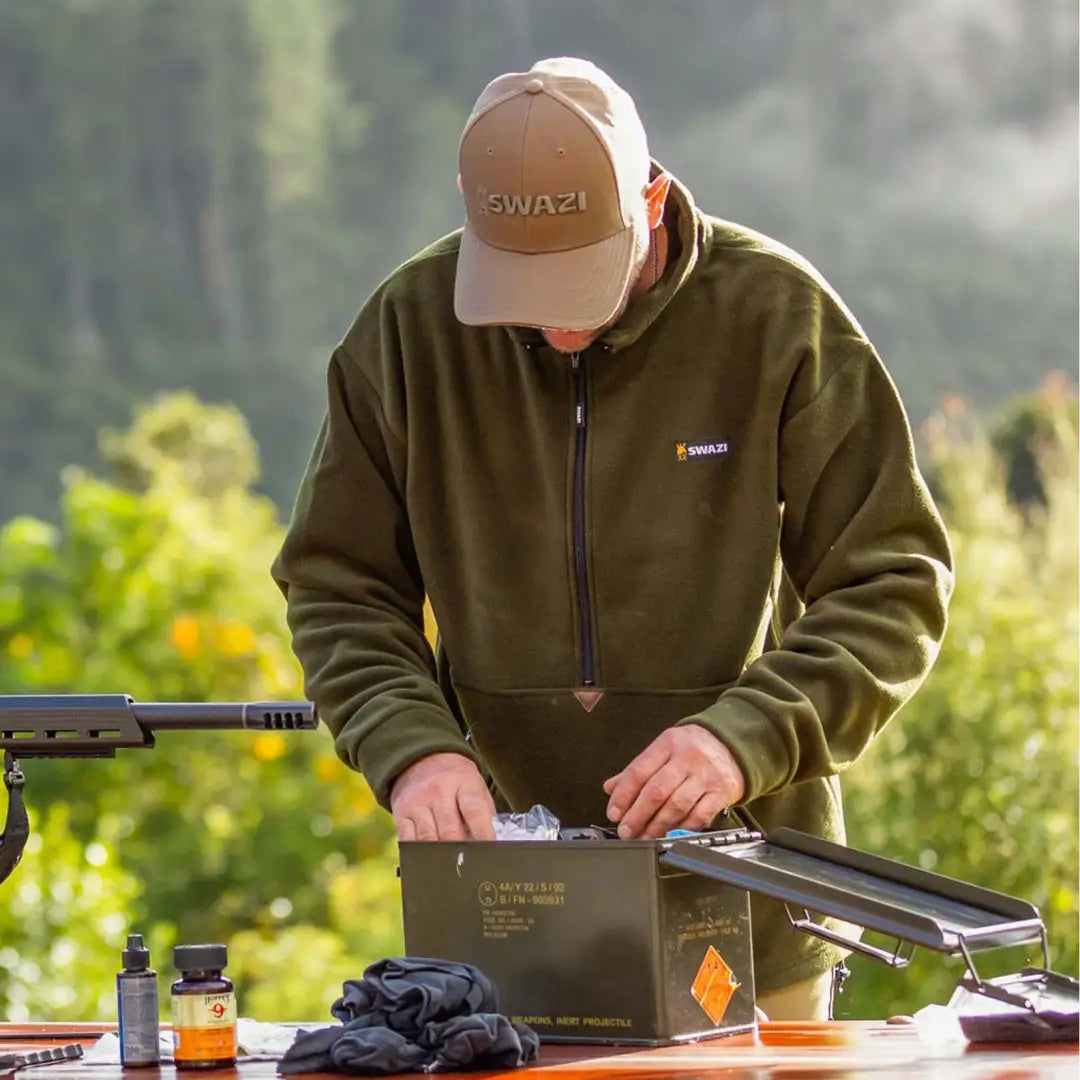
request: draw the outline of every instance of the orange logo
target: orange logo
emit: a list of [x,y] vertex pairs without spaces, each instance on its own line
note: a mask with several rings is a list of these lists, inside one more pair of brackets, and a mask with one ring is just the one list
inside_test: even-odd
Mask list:
[[677,461],[687,461],[688,459],[687,445],[683,442],[677,442],[676,447]]

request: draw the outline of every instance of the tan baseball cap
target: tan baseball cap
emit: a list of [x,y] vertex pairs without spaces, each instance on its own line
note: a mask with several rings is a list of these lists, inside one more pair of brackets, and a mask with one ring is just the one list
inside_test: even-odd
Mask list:
[[479,97],[466,124],[459,146],[459,169],[467,216],[457,264],[454,301],[456,318],[469,325],[505,324],[569,330],[590,330],[605,325],[620,311],[632,287],[636,261],[647,248],[649,232],[644,194],[649,181],[650,161],[645,132],[632,99],[604,72],[587,60],[563,57],[540,61],[527,72],[504,74],[488,84]]

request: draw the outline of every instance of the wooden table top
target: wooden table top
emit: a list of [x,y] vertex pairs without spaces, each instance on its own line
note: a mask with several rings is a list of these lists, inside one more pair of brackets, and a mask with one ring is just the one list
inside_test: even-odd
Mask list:
[[[641,1080],[670,1076],[683,1080],[809,1080],[813,1078],[912,1077],[951,1080],[1075,1080],[1080,1074],[1077,1045],[977,1046],[925,1043],[915,1028],[874,1021],[847,1021],[827,1023],[762,1023],[757,1032],[668,1047],[645,1049],[579,1045],[542,1045],[539,1062],[527,1069],[496,1072],[442,1073],[440,1077],[507,1078],[529,1074],[528,1080]],[[77,1042],[89,1048],[103,1032],[115,1031],[116,1024],[0,1024],[0,1054]],[[176,1080],[176,1070],[168,1064],[152,1069],[122,1070],[118,1065],[88,1065],[78,1060],[62,1064],[35,1066],[17,1074],[19,1080],[75,1080],[80,1073],[89,1080]],[[235,1068],[182,1074],[183,1080],[270,1080],[278,1075],[274,1061],[245,1061],[242,1057]]]

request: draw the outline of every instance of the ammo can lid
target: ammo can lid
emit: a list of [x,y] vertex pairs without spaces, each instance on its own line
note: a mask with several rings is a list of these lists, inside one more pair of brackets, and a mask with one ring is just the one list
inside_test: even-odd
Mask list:
[[194,945],[178,945],[173,948],[174,966],[181,972],[193,970],[221,970],[227,966],[227,947],[223,944],[198,944]]
[[[900,942],[954,955],[1042,940],[1045,951],[1045,928],[1036,907],[1020,899],[790,829],[778,827],[762,839],[720,848],[688,839],[678,841],[658,858],[663,865],[697,874],[778,900],[789,906],[789,916],[795,928],[832,941],[831,932],[810,921],[810,911],[896,938]],[[843,941],[844,945],[887,960],[868,945]],[[792,919],[791,907],[804,910],[806,918]]]

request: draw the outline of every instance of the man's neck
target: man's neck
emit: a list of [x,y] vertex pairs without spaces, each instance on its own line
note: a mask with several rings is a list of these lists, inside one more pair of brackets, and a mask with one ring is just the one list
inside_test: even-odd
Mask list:
[[649,249],[643,268],[631,290],[632,295],[645,292],[652,288],[662,277],[667,265],[669,250],[668,236],[665,224],[661,222],[658,227],[650,232],[650,240]]
[[[662,277],[667,264],[669,248],[666,226],[662,223],[650,233],[649,249],[642,268],[630,291],[630,295],[641,294],[652,288]],[[582,351],[599,338],[623,316],[625,305],[607,325],[590,332],[574,332],[546,329],[541,331],[546,342],[558,352],[569,354]]]

